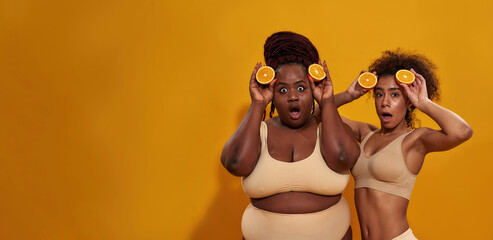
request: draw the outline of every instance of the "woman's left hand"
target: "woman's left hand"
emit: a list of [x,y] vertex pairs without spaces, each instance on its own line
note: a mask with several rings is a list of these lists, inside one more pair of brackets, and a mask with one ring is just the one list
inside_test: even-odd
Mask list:
[[420,109],[420,107],[428,101],[431,101],[428,97],[426,83],[426,81],[423,76],[418,73],[413,69],[411,67],[411,71],[415,76],[415,80],[411,85],[403,84],[405,83],[400,83],[400,84],[404,89],[405,90],[408,97],[411,102],[416,108]]
[[333,91],[333,87],[330,75],[327,66],[326,61],[324,61],[323,66],[326,76],[323,80],[316,82],[315,82],[313,78],[308,74],[308,77],[312,91],[314,99],[320,104],[324,104],[322,103],[327,100],[333,99],[334,96]]

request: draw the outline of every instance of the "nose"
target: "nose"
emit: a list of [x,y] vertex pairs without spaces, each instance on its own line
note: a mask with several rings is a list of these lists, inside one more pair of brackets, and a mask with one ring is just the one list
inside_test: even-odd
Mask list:
[[390,100],[389,96],[385,95],[382,100],[382,106],[390,106]]
[[299,100],[299,97],[296,91],[290,91],[289,95],[288,96],[288,101],[290,102],[294,102]]

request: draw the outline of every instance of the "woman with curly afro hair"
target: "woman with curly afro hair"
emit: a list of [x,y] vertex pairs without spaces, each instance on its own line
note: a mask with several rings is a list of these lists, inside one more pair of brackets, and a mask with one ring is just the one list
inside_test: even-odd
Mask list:
[[[377,84],[373,90],[376,112],[380,120],[380,128],[367,123],[355,121],[343,118],[344,122],[350,126],[356,139],[360,144],[360,156],[351,171],[355,181],[355,202],[361,229],[361,233],[364,240],[382,239],[416,239],[411,230],[408,223],[406,213],[414,183],[427,153],[448,150],[457,146],[472,137],[472,129],[460,116],[434,102],[439,97],[438,79],[435,73],[436,67],[431,61],[421,55],[398,49],[394,51],[387,51],[378,59],[370,65],[369,70],[378,76]],[[355,79],[345,92],[340,93],[335,96],[335,102],[338,107],[350,102],[364,95],[368,90],[361,88]],[[434,120],[440,128],[439,130],[423,127],[415,128],[413,112],[416,108]],[[410,70],[415,76],[415,80],[410,86],[396,81],[395,74],[400,68]]]
[[[359,155],[359,147],[352,135],[350,128],[344,124],[334,103],[332,83],[325,62],[323,67],[328,77],[317,83],[309,77],[307,69],[310,65],[320,61],[318,51],[306,37],[292,32],[277,32],[268,37],[264,46],[265,63],[275,69],[275,80],[267,86],[260,85],[255,79],[255,74],[262,65],[256,64],[251,75],[249,87],[251,99],[250,109],[239,126],[224,146],[221,157],[222,164],[231,174],[242,177],[242,183],[245,193],[251,198],[251,203],[243,213],[241,226],[243,235],[246,240],[292,240],[299,239],[322,240],[332,240],[351,239],[350,218],[350,207],[342,195],[349,180],[349,170],[355,163]],[[271,114],[275,109],[279,115],[263,121],[266,107],[271,101]],[[312,114],[315,99],[320,104],[321,118],[315,118]]]

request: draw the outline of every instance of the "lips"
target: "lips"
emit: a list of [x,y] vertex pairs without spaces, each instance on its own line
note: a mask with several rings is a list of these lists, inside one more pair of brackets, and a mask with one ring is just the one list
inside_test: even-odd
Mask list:
[[291,105],[289,108],[289,116],[294,120],[296,120],[300,118],[300,108],[296,105]]
[[392,114],[391,114],[387,112],[383,112],[381,115],[381,118],[382,122],[390,122],[392,118]]

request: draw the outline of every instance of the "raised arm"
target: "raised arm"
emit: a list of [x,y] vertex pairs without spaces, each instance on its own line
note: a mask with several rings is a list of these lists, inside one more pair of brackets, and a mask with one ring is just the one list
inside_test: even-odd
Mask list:
[[[334,96],[334,103],[338,109],[341,106],[351,102],[359,98],[368,92],[369,90],[363,88],[358,84],[357,77],[350,85],[346,91],[339,93]],[[356,121],[343,117],[342,118],[343,122],[349,126],[352,132],[354,137],[356,138],[358,142],[361,142],[364,137],[371,131],[377,129],[377,127],[367,123]],[[365,71],[361,71],[362,74]]]
[[416,133],[418,136],[416,145],[425,154],[431,152],[448,150],[466,141],[471,137],[473,132],[472,129],[465,120],[453,112],[431,101],[428,97],[426,86],[426,80],[412,69],[411,70],[416,76],[415,82],[410,86],[403,84],[401,84],[408,96],[412,104],[421,111],[430,117],[440,126],[441,130],[436,130],[428,128],[419,128]]
[[259,84],[255,79],[256,72],[261,67],[261,63],[257,63],[254,68],[250,81],[250,93],[252,101],[249,110],[236,130],[226,143],[222,150],[221,161],[224,167],[232,174],[236,176],[248,176],[253,170],[256,164],[260,151],[261,144],[260,139],[260,126],[265,109],[268,103],[272,100],[273,94],[273,88],[275,80],[270,83],[268,87],[265,87]]
[[337,107],[334,101],[332,81],[329,74],[326,62],[324,61],[323,66],[327,76],[326,78],[317,84],[310,78],[310,82],[313,92],[314,97],[320,105],[322,126],[321,129],[321,151],[328,166],[335,171],[344,171],[353,167],[360,153],[359,146],[351,133],[351,129],[345,124],[343,122],[337,110]]

